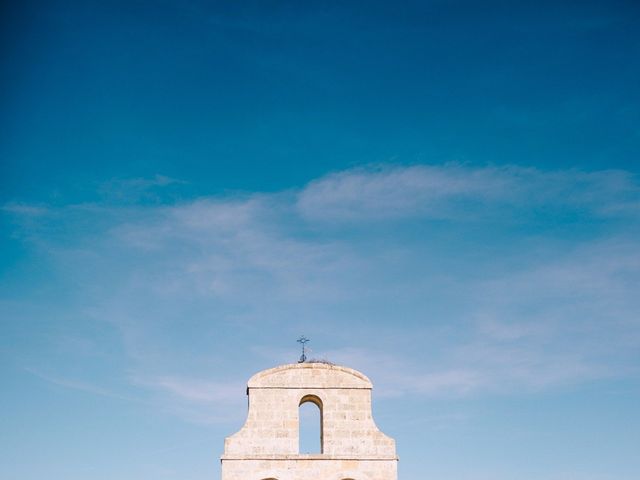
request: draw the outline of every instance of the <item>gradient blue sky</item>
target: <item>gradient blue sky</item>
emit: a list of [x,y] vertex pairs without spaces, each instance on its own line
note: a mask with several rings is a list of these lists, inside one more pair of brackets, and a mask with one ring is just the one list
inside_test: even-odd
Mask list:
[[640,5],[633,1],[216,2],[204,1],[23,1],[1,7],[0,223],[0,477],[9,480],[61,479],[66,480],[217,479],[223,438],[240,428],[245,414],[244,382],[256,371],[297,360],[299,334],[310,336],[313,355],[362,370],[374,381],[374,412],[380,428],[397,439],[401,480],[637,480],[640,476],[640,156]]

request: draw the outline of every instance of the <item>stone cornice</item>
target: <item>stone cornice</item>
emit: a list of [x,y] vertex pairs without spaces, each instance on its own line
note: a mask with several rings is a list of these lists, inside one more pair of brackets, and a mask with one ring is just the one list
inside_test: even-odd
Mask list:
[[344,455],[312,454],[303,455],[295,454],[294,455],[284,454],[280,455],[276,454],[260,454],[258,455],[223,455],[220,457],[221,461],[244,461],[248,460],[291,461],[330,461],[334,460],[343,461],[347,460],[362,461],[399,461],[399,456],[386,456],[382,455],[378,456],[372,455],[366,456]]

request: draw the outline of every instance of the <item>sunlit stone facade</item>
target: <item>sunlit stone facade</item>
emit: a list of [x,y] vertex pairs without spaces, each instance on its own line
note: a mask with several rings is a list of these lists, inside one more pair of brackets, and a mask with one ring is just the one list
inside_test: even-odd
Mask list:
[[[371,403],[372,384],[366,376],[352,369],[323,363],[302,363],[282,366],[260,372],[250,379],[248,385],[249,408],[246,422],[240,431],[226,439],[222,458],[222,480],[397,480],[397,459],[394,440],[377,429],[372,416]],[[319,407],[321,422],[321,454],[299,454],[299,405],[311,401]]]

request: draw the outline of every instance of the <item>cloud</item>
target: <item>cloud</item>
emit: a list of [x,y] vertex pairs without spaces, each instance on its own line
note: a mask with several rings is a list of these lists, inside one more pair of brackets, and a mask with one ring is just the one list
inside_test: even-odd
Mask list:
[[180,250],[172,275],[154,284],[166,292],[186,289],[193,293],[221,298],[243,297],[249,302],[254,295],[263,298],[267,294],[277,297],[286,295],[289,300],[301,300],[320,292],[337,296],[342,295],[339,289],[331,289],[328,277],[344,273],[346,269],[355,268],[356,258],[350,255],[349,247],[334,241],[310,241],[291,233],[288,227],[290,208],[281,198],[258,195],[226,200],[199,200],[192,203],[160,209],[143,221],[122,224],[113,230],[116,238],[133,248],[152,253]]
[[166,392],[176,397],[181,400],[189,402],[209,404],[222,402],[233,403],[237,402],[244,392],[245,386],[242,382],[224,383],[200,379],[164,376],[165,377],[148,378],[144,379],[140,378],[134,378],[133,382],[138,385]]
[[36,217],[47,214],[50,210],[45,206],[31,205],[23,203],[15,202],[9,202],[2,206],[2,210],[10,214],[12,214],[27,217]]
[[69,389],[100,396],[122,400],[129,402],[144,403],[142,400],[126,395],[121,394],[94,384],[80,380],[61,377],[60,376],[44,373],[36,369],[24,367],[23,370],[35,376],[40,379],[52,384]]
[[149,202],[158,203],[170,192],[182,186],[187,185],[188,182],[162,175],[157,174],[150,178],[139,177],[137,178],[115,178],[101,184],[97,189],[99,194],[101,194],[103,201],[110,203],[116,203],[129,204],[139,202]]
[[408,342],[401,351],[394,351],[392,343],[386,351],[351,348],[318,353],[321,357],[358,368],[370,374],[381,396],[421,395],[431,397],[542,391],[547,389],[606,379],[637,377],[640,373],[636,355],[640,344],[640,298],[634,293],[640,290],[640,246],[630,240],[610,239],[576,247],[569,252],[544,261],[530,262],[506,272],[492,272],[485,278],[469,280],[466,286],[469,292],[461,293],[458,300],[466,304],[461,312],[462,320],[454,322],[442,349],[432,356],[423,352],[440,347],[444,340],[438,325],[397,327],[406,332]]
[[198,378],[182,376],[145,376],[140,373],[130,376],[130,383],[134,386],[152,394],[151,403],[157,408],[179,417],[187,422],[204,425],[210,425],[231,423],[241,423],[244,414],[240,408],[246,395],[246,384],[242,381],[238,380],[227,382],[215,381],[205,378]]
[[[361,168],[326,175],[298,189],[272,193],[231,194],[190,200],[129,204],[112,203],[43,208],[34,224],[30,207],[5,206],[13,215],[25,217],[23,241],[42,246],[65,304],[61,306],[79,319],[77,325],[57,324],[52,335],[69,335],[68,330],[90,321],[116,330],[123,356],[121,370],[135,392],[151,395],[160,406],[194,422],[222,422],[243,394],[242,384],[258,367],[297,358],[295,336],[304,333],[317,340],[312,355],[358,368],[372,377],[381,396],[461,396],[536,391],[611,378],[636,376],[638,366],[634,354],[640,345],[639,305],[635,292],[640,291],[640,248],[637,243],[638,212],[629,206],[638,201],[638,187],[633,176],[625,172],[544,171],[513,166],[487,167],[450,164]],[[291,351],[281,346],[291,336]]]
[[495,199],[502,198],[509,194],[514,180],[510,175],[495,169],[469,169],[456,165],[442,167],[417,166],[409,167],[397,167],[374,169],[358,169],[334,173],[311,183],[299,194],[298,207],[303,216],[312,220],[354,220],[385,219],[418,215],[448,216],[450,207],[446,202],[465,199]]
[[640,187],[633,176],[623,171],[584,172],[571,170],[545,172],[537,169],[512,166],[490,167],[475,167],[452,163],[439,166],[424,166],[363,168],[334,173],[312,182],[299,193],[297,206],[302,216],[312,221],[335,222],[384,220],[408,218],[420,216],[437,219],[474,219],[476,215],[484,216],[496,212],[490,210],[500,207],[529,209],[544,206],[559,208],[587,208],[600,214],[631,213],[640,199]]

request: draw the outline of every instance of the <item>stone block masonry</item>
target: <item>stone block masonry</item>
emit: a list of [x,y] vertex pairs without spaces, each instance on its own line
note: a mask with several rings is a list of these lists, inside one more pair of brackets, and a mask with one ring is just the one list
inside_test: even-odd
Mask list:
[[[246,422],[240,431],[226,439],[222,458],[222,480],[397,480],[397,458],[394,440],[378,430],[373,419],[371,405],[372,384],[366,376],[354,369],[323,363],[300,363],[281,366],[257,373],[248,382],[249,409]],[[321,454],[299,454],[299,405],[310,401],[320,408],[321,428]]]

